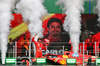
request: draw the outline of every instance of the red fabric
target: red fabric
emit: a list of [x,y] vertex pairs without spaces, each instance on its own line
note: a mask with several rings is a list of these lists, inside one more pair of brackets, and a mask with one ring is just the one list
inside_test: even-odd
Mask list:
[[[92,39],[88,38],[85,42],[86,42],[87,46],[93,46],[95,41],[92,37]],[[90,41],[91,41],[91,42],[90,43]]]
[[42,51],[40,51],[36,50],[36,53],[35,58],[42,58]]
[[21,14],[13,14],[14,18],[14,20],[11,20],[11,24],[10,27],[14,28],[15,27],[23,22],[23,20],[21,19],[23,19]]

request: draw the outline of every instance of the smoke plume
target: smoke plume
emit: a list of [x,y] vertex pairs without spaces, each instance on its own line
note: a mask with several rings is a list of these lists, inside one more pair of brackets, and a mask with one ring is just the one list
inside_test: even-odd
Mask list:
[[73,52],[78,53],[78,50],[79,46],[78,48],[80,34],[81,33],[80,28],[81,30],[81,11],[85,11],[84,10],[83,6],[84,2],[83,0],[59,0],[55,3],[58,5],[59,4],[63,4],[64,6],[63,10],[64,10],[66,15],[67,15],[64,22],[63,27],[65,31],[69,32],[72,46],[73,46]]
[[38,34],[37,38],[38,37],[43,37],[42,33],[43,31],[41,17],[45,15],[47,12],[45,8],[42,3],[45,1],[42,0],[22,0],[17,4],[16,8],[18,9],[17,13],[21,13],[23,17],[23,19],[25,22],[29,22],[29,23],[28,27],[31,34],[31,38],[35,35],[33,34]]
[[0,42],[1,46],[0,46],[2,50],[1,51],[2,55],[1,53],[2,63],[3,64],[5,64],[6,53],[7,49],[8,37],[8,36],[10,32],[9,28],[10,29],[9,25],[10,27],[10,21],[13,17],[12,16],[11,9],[13,8],[14,4],[14,0],[0,0],[0,40],[1,44]]
[[96,7],[98,11],[98,15],[99,17],[98,20],[100,25],[100,0],[97,1],[97,6]]

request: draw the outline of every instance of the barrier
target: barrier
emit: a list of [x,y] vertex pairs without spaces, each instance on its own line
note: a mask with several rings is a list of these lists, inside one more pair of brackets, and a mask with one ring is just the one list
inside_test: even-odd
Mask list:
[[14,58],[6,58],[6,64],[15,64],[16,63],[16,59]]
[[46,63],[46,59],[44,58],[37,58],[36,61],[38,63]]
[[76,65],[76,59],[74,58],[70,58],[65,61],[67,61],[67,65]]

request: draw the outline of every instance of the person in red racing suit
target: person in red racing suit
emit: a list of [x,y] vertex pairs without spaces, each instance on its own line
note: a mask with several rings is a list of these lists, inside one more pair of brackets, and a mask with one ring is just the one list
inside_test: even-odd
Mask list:
[[93,51],[94,47],[92,47],[96,44],[94,43],[95,41],[93,37],[92,39],[92,35],[89,35],[89,38],[85,41],[87,45],[88,54],[91,55],[93,55]]
[[36,58],[42,58],[42,49],[46,50],[44,46],[46,46],[45,45],[48,46],[48,44],[44,43],[44,45],[42,43],[41,44],[42,40],[41,38],[38,38],[38,41],[36,41],[34,40],[36,35],[37,35],[36,33],[32,39],[33,43],[34,42],[36,49],[35,59]]

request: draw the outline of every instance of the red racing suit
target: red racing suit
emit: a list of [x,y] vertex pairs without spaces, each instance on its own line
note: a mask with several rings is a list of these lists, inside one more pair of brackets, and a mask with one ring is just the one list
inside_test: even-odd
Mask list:
[[87,46],[93,46],[95,41],[92,37],[92,39],[88,38],[85,42],[86,42]]
[[42,54],[43,44],[40,42],[35,41],[34,38],[36,37],[33,37],[32,40],[34,42],[36,49],[36,53],[35,57],[38,58],[42,58]]
[[[87,45],[87,49],[90,56],[92,54],[93,56],[93,52],[94,48],[93,48],[95,45],[94,41],[95,43],[95,41],[92,37],[91,39],[89,38],[85,41],[86,43],[85,44]],[[91,48],[90,49],[90,47],[91,47]]]

